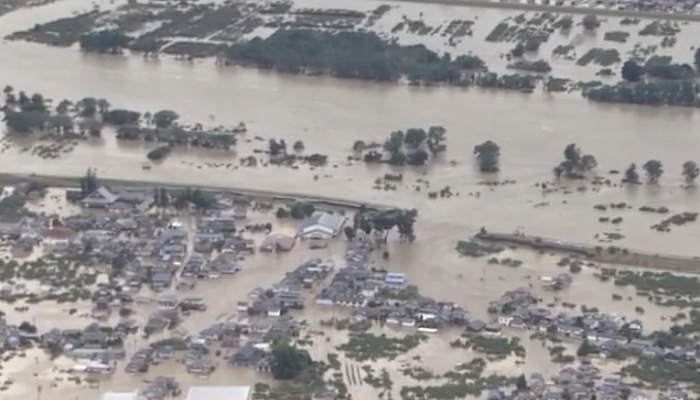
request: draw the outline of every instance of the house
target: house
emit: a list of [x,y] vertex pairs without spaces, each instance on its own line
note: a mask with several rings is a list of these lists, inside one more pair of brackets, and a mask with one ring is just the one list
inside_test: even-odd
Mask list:
[[264,252],[286,252],[291,250],[294,246],[296,242],[294,237],[282,234],[271,234],[264,239],[260,246],[260,250]]
[[391,272],[386,274],[385,279],[385,284],[388,286],[395,287],[404,285],[406,281],[406,276],[402,273],[391,273]]
[[468,323],[466,329],[467,332],[476,332],[476,333],[480,332],[485,329],[486,325],[486,323],[480,320],[473,320]]
[[241,348],[236,352],[229,358],[229,364],[236,367],[243,367],[256,366],[259,362],[267,356],[267,353],[257,348],[251,344],[247,344]]
[[0,236],[13,236],[20,235],[23,228],[29,226],[29,218],[19,215],[4,215],[0,217]]
[[304,220],[300,229],[300,234],[303,239],[328,239],[336,237],[341,231],[347,219],[343,216],[320,211],[316,211],[311,216]]
[[81,200],[82,206],[86,208],[107,208],[118,200],[119,196],[106,187],[102,186],[104,187],[100,187]]

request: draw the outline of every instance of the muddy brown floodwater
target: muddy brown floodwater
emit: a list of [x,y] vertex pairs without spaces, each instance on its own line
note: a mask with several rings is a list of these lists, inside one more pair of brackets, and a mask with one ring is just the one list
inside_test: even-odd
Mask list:
[[[292,77],[237,68],[216,69],[212,59],[185,65],[166,59],[149,63],[138,57],[121,58],[86,56],[73,49],[59,49],[21,43],[1,43],[0,84],[58,99],[90,96],[107,98],[114,105],[141,111],[178,110],[186,121],[230,125],[243,121],[248,125],[247,139],[256,136],[305,141],[306,151],[328,154],[332,165],[315,171],[303,166],[297,170],[272,167],[221,169],[207,168],[206,162],[238,163],[236,154],[180,151],[150,171],[140,169],[147,150],[118,144],[108,131],[101,139],[82,144],[59,160],[44,160],[13,148],[0,155],[0,172],[74,176],[93,166],[104,177],[311,193],[419,208],[418,239],[413,245],[391,242],[389,268],[406,273],[409,281],[418,283],[425,294],[460,302],[474,314],[484,316],[487,302],[507,290],[533,282],[541,275],[557,273],[556,259],[519,250],[511,255],[526,262],[518,270],[457,256],[454,243],[475,233],[482,226],[504,232],[519,228],[536,235],[591,242],[598,232],[618,232],[626,236],[616,244],[657,252],[696,255],[700,228],[693,223],[662,234],[649,228],[662,217],[637,212],[638,206],[668,207],[672,212],[697,211],[699,191],[681,189],[681,162],[698,157],[700,116],[694,110],[588,104],[577,95],[516,94],[475,89],[417,88],[310,77]],[[447,129],[448,151],[428,167],[404,169],[404,184],[395,191],[371,190],[373,179],[397,170],[383,166],[345,165],[354,140],[383,140],[391,130],[442,125]],[[631,189],[608,187],[581,192],[544,194],[534,184],[551,180],[551,169],[563,158],[563,147],[573,142],[598,159],[600,174],[657,157],[667,169],[660,186],[641,186]],[[231,306],[253,286],[271,284],[303,257],[297,253],[272,261],[268,258],[258,259],[233,282],[210,283],[213,289],[226,287],[233,294],[212,308]],[[633,302],[619,302],[610,310],[610,291],[624,291],[607,283],[605,295],[590,270],[583,270],[565,296],[568,301],[634,316]],[[90,6],[89,2],[68,0],[43,7],[9,14],[0,19],[2,35]],[[472,165],[473,146],[488,139],[499,143],[502,153],[499,180],[512,179],[517,183],[489,189]],[[625,201],[634,208],[606,212],[607,216],[624,216],[624,222],[616,227],[599,223],[595,204]],[[32,380],[30,372],[48,380],[51,364],[28,357],[24,366],[17,368],[15,380]],[[418,178],[430,180],[430,191],[448,186],[460,196],[429,201],[426,188],[417,193],[412,188]],[[534,354],[520,370],[554,372],[555,368],[547,365],[548,356]],[[662,327],[669,310],[648,309],[643,317],[649,327]],[[98,393],[56,389],[56,394],[83,399],[96,398]],[[109,386],[126,390],[140,384],[120,374]],[[457,351],[451,354],[445,340],[430,344],[433,355],[443,351],[458,362]],[[248,142],[242,139],[236,153],[246,155],[265,142]],[[496,15],[490,26],[502,19],[503,11],[479,10],[481,16]],[[451,7],[424,6],[444,15],[458,11]],[[232,382],[224,373],[210,379],[210,383]],[[19,398],[33,393],[30,385],[15,396]],[[239,373],[233,383],[254,379]],[[360,391],[359,395],[370,398],[373,394]]]

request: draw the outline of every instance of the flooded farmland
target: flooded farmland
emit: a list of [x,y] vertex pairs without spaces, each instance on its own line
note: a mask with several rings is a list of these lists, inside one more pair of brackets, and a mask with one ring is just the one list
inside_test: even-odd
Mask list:
[[[57,101],[91,96],[108,99],[111,105],[141,111],[178,110],[184,122],[234,126],[243,121],[248,129],[232,152],[177,148],[168,158],[145,171],[142,165],[154,144],[123,143],[107,128],[100,138],[90,138],[56,159],[43,159],[26,150],[37,143],[31,138],[18,138],[0,154],[0,173],[79,176],[92,167],[103,178],[218,187],[246,188],[328,196],[419,209],[415,243],[388,242],[389,260],[374,255],[376,263],[402,273],[426,295],[457,302],[484,319],[489,302],[509,290],[528,285],[546,303],[564,301],[643,320],[649,330],[668,328],[678,307],[661,307],[636,297],[635,289],[599,281],[599,265],[583,268],[566,291],[557,293],[541,290],[540,278],[567,270],[556,264],[561,258],[524,250],[505,250],[501,256],[524,262],[517,268],[491,263],[485,258],[462,257],[454,250],[457,240],[465,240],[483,228],[503,232],[520,231],[565,240],[627,247],[653,253],[696,256],[700,227],[691,222],[663,233],[650,228],[669,216],[638,210],[642,207],[667,207],[669,214],[698,211],[699,189],[682,187],[681,163],[698,157],[700,138],[694,130],[700,119],[694,108],[623,106],[587,102],[577,93],[518,93],[474,88],[419,87],[278,74],[237,67],[217,68],[211,58],[185,63],[168,58],[145,60],[140,57],[88,55],[73,48],[54,48],[14,40],[0,43],[0,82],[31,93],[38,92]],[[516,45],[511,40],[484,40],[500,24],[520,20],[520,12],[443,6],[391,3],[392,9],[371,28],[406,44],[421,43],[436,51],[480,55],[494,72],[509,72],[504,55]],[[691,63],[700,25],[679,23],[674,46],[661,47],[662,37],[637,34],[649,21],[621,25],[622,18],[606,18],[595,32],[584,32],[578,24],[581,16],[574,16],[575,25],[568,34],[555,30],[530,58],[550,61],[553,76],[584,81],[598,79],[616,82],[618,77],[598,78],[601,65],[576,63],[589,49],[617,49],[623,62],[634,48],[657,46],[654,54],[673,57],[674,62]],[[286,255],[251,255],[243,272],[233,278],[202,283],[209,310],[186,321],[185,329],[195,331],[244,298],[251,288],[271,285],[305,258],[320,255],[300,246]],[[42,386],[42,396],[61,396],[88,400],[108,390],[133,390],[142,380],[119,372],[106,383],[92,387],[56,380],[56,368],[70,365],[64,358],[54,363],[30,352],[25,358],[6,364],[2,377],[18,383],[2,394],[12,400],[36,394],[35,378]],[[422,167],[393,167],[350,160],[354,141],[383,142],[391,131],[439,125],[447,129],[446,151]],[[396,399],[402,386],[416,383],[396,371],[420,354],[425,366],[441,373],[475,355],[450,349],[454,334],[442,332],[414,350],[392,361],[360,362],[342,359],[354,369],[362,364],[392,371]],[[257,167],[238,166],[242,156],[264,157],[268,139],[303,140],[306,152],[328,155],[328,165],[320,169],[302,165],[294,169],[260,163]],[[64,0],[47,6],[17,11],[0,17],[0,35],[5,36],[94,6],[83,0]],[[611,182],[597,185],[574,182],[553,183],[552,169],[561,161],[566,144],[574,143],[598,160],[597,174]],[[529,354],[518,364],[511,360],[490,363],[488,369],[508,375],[530,372],[553,373],[559,368],[551,363],[544,345],[520,332]],[[631,163],[643,164],[650,159],[659,159],[666,170],[658,185],[623,186],[614,170],[622,171]],[[422,20],[424,26],[445,29],[452,20],[472,21],[471,34],[449,43],[443,35],[410,33],[396,27],[404,20]],[[474,146],[489,139],[500,145],[500,173],[483,175],[474,164]],[[203,384],[249,384],[266,379],[246,370],[232,374],[223,366]],[[40,325],[69,320],[65,309],[42,303],[31,312]],[[310,349],[313,358],[321,358],[348,337],[344,332],[331,332],[325,342]],[[372,11],[382,2],[356,0],[332,3],[332,7]],[[322,319],[336,316],[336,311],[311,310],[301,316],[317,329]],[[378,398],[375,389],[363,384],[348,387],[355,398]],[[171,362],[154,369],[153,374],[181,374],[182,366]],[[400,172],[403,179],[389,189],[375,180]],[[604,41],[605,32],[629,32],[626,42]],[[326,8],[327,1],[305,0],[296,3],[308,8]],[[340,238],[321,254],[328,257],[345,247]],[[431,199],[427,193],[447,188],[452,195]],[[568,56],[551,55],[558,46],[572,46]],[[202,378],[182,377],[183,386],[202,384]],[[615,362],[603,362],[601,369],[616,370]],[[105,10],[121,5],[115,2],[98,5]],[[375,331],[395,335],[385,327]],[[577,345],[564,343],[571,353]],[[76,326],[87,322],[75,316]],[[609,66],[619,72],[620,62]],[[126,343],[131,351],[138,343]]]

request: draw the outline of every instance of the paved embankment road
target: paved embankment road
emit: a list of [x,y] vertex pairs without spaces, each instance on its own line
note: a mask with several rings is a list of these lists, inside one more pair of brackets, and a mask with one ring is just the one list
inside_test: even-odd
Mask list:
[[[558,6],[512,2],[507,2],[480,0],[393,0],[394,2],[432,4],[456,6],[488,8],[523,11],[545,12],[569,14],[593,14],[601,16],[606,16],[636,18],[648,18],[696,22],[700,21],[700,14],[673,13],[653,12],[629,10],[623,10],[603,8],[593,8],[569,6]],[[385,3],[387,2],[383,0],[377,0]]]
[[591,260],[609,264],[613,264],[672,271],[696,274],[700,274],[700,258],[668,254],[658,254],[609,245],[597,245],[573,242],[517,233],[503,233],[481,232],[473,237],[480,241],[525,247],[540,251],[550,251],[556,253],[579,255]]
[[[285,202],[294,201],[305,201],[321,205],[325,205],[333,207],[352,209],[358,209],[362,206],[372,209],[381,210],[387,210],[396,208],[389,205],[372,202],[364,202],[353,200],[305,193],[291,192],[283,192],[272,190],[264,190],[232,186],[222,184],[221,186],[181,184],[170,182],[158,182],[143,180],[137,180],[129,181],[99,177],[100,184],[127,187],[159,187],[171,190],[183,189],[187,187],[194,189],[223,192],[247,198],[252,200],[259,199]],[[59,187],[78,188],[80,177],[69,177],[38,175],[30,175],[0,173],[0,184],[8,186],[22,182],[32,180],[51,187]]]

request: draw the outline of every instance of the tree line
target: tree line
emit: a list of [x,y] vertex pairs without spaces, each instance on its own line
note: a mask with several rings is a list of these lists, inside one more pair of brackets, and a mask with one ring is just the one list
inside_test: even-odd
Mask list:
[[[563,153],[564,159],[551,170],[556,178],[583,179],[599,165],[593,155],[583,153],[577,145],[573,143],[566,146]],[[500,147],[496,143],[489,140],[474,147],[475,161],[481,172],[499,172]],[[662,161],[651,159],[644,163],[642,167],[649,183],[657,183],[664,173]],[[700,168],[696,162],[689,160],[681,164],[681,174],[686,184],[693,184],[700,173]],[[622,183],[639,184],[641,180],[635,163],[632,163],[624,172]]]
[[385,163],[396,166],[411,165],[425,165],[431,158],[435,157],[446,150],[446,129],[441,126],[431,126],[426,130],[422,128],[410,128],[405,131],[395,131],[390,133],[389,137],[385,140],[381,146],[381,151],[373,149],[360,139],[353,144],[353,151],[362,157],[363,161],[369,163]]
[[466,71],[482,69],[485,65],[482,59],[472,55],[461,55],[454,58],[448,53],[441,56],[422,45],[404,46],[383,40],[373,32],[342,32],[336,33],[306,29],[279,30],[267,38],[257,38],[229,46],[224,52],[227,62],[297,74],[327,74],[342,78],[351,78],[384,82],[394,82],[403,77],[414,83],[451,83],[456,84],[467,79]]
[[[14,88],[8,85],[3,90],[5,100],[2,110],[7,128],[13,132],[24,134],[39,131],[60,134],[75,134],[100,136],[105,125],[109,125],[117,128],[117,139],[163,142],[173,145],[189,145],[197,147],[228,149],[236,144],[236,130],[205,130],[202,124],[196,124],[191,129],[176,124],[180,117],[176,111],[166,109],[142,114],[136,111],[113,107],[107,100],[90,97],[86,97],[75,102],[63,99],[54,107],[39,93],[29,95],[23,91],[16,92]],[[166,155],[166,151],[159,150],[155,158]]]

